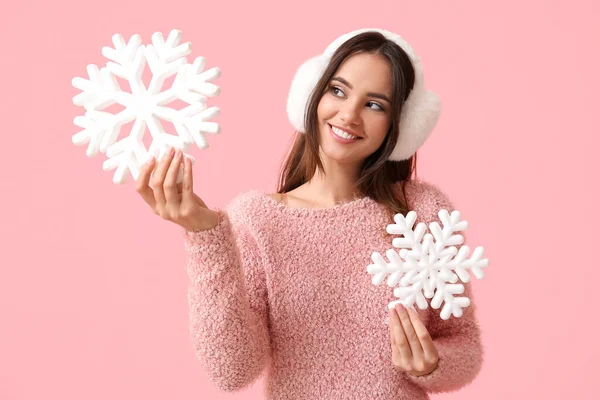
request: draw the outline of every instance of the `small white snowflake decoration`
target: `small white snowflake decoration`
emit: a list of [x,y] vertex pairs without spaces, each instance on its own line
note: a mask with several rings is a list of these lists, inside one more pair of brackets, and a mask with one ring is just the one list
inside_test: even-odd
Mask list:
[[436,221],[429,224],[430,233],[425,234],[427,227],[422,221],[412,230],[417,217],[416,212],[410,211],[405,218],[402,214],[396,214],[394,218],[395,224],[388,225],[386,230],[389,234],[402,235],[403,237],[392,239],[392,246],[401,250],[390,249],[385,252],[389,262],[378,252],[374,252],[371,257],[374,264],[368,265],[367,272],[373,275],[372,283],[379,286],[388,276],[387,283],[389,287],[396,287],[393,292],[398,299],[389,303],[387,308],[392,309],[398,302],[409,308],[416,304],[422,311],[429,306],[426,298],[431,299],[431,308],[438,309],[444,303],[439,317],[446,320],[452,315],[459,318],[463,313],[462,309],[470,305],[470,298],[454,296],[464,292],[464,286],[459,281],[466,283],[470,280],[470,270],[477,279],[482,279],[484,275],[482,268],[489,266],[489,259],[483,259],[484,249],[481,245],[476,247],[471,257],[467,258],[470,250],[468,246],[455,247],[464,242],[464,236],[454,233],[468,229],[468,221],[460,221],[461,215],[456,209],[451,215],[443,208],[438,214],[443,225],[443,229]]
[[[88,79],[77,77],[72,80],[72,85],[83,92],[73,97],[73,104],[85,107],[85,115],[75,117],[74,124],[84,129],[72,136],[73,143],[78,146],[88,144],[86,154],[89,158],[100,152],[105,153],[108,158],[103,164],[104,171],[116,169],[112,181],[117,184],[124,184],[129,171],[135,180],[139,176],[140,166],[154,155],[159,161],[171,146],[181,150],[194,163],[193,157],[186,153],[190,145],[194,143],[203,150],[209,146],[204,133],[217,134],[221,131],[218,123],[208,121],[219,114],[219,108],[206,106],[207,98],[219,95],[221,88],[210,82],[221,75],[218,67],[205,70],[205,57],[196,57],[192,65],[188,63],[185,56],[191,53],[190,42],[180,44],[182,33],[178,30],[172,30],[165,42],[161,33],[157,32],[152,35],[152,45],[142,45],[140,35],[134,34],[127,43],[119,33],[112,36],[113,47],[103,47],[102,54],[110,61],[101,69],[92,64],[87,66]],[[147,63],[152,75],[151,81],[146,88],[141,76]],[[133,126],[127,136],[117,141],[122,126],[133,121]],[[173,123],[177,135],[163,129],[160,119]],[[180,110],[167,106],[176,99],[189,104]],[[118,103],[125,108],[116,114],[102,110]],[[146,150],[143,141],[147,126],[152,138],[151,146]],[[130,88],[130,93],[121,89],[116,77],[126,80]],[[164,81],[176,74],[170,89],[163,90]],[[178,182],[182,179],[181,167]]]

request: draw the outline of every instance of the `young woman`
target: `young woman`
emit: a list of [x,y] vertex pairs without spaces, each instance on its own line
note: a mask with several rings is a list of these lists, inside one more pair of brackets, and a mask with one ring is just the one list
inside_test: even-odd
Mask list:
[[[439,310],[387,309],[387,304],[395,299],[388,285],[373,285],[366,269],[373,251],[384,252],[391,246],[391,237],[384,232],[394,214],[416,210],[419,222],[438,221],[437,214],[440,209],[454,210],[450,201],[437,186],[410,177],[415,171],[417,148],[421,146],[435,125],[440,110],[436,95],[424,90],[420,62],[408,44],[397,35],[383,30],[360,30],[338,37],[323,54],[302,64],[294,79],[288,101],[289,118],[299,134],[283,169],[277,192],[269,195],[253,189],[236,197],[225,209],[210,210],[194,192],[191,164],[179,151],[168,154],[155,166],[153,161],[142,169],[136,189],[158,216],[182,225],[189,257],[190,295],[190,328],[198,356],[211,380],[226,392],[245,388],[265,373],[267,399],[427,399],[428,393],[457,390],[473,380],[482,366],[482,346],[473,302],[460,318],[440,319]],[[181,162],[184,166],[184,182],[175,184]],[[470,284],[465,284],[465,295],[472,299]]]

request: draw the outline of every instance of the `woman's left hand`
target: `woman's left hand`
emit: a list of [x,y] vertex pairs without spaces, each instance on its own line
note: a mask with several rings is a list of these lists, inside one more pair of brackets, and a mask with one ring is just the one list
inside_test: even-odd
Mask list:
[[392,352],[392,360],[394,365],[400,369],[416,376],[426,375],[434,371],[437,367],[439,359],[439,355],[436,347],[429,333],[422,322],[417,312],[411,308],[406,308],[400,304],[397,304],[395,309],[389,310],[390,318],[390,336]]

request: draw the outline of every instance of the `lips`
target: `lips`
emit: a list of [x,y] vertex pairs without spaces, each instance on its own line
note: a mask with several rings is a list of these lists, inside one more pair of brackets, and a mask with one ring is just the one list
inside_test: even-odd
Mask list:
[[358,141],[362,139],[361,137],[357,137],[352,139],[347,139],[339,136],[335,134],[332,127],[328,124],[329,126],[329,131],[332,138],[339,143],[344,144],[350,144]]
[[334,127],[345,132],[350,135],[354,136],[360,139],[363,137],[354,132],[347,129],[342,128],[342,127],[330,124],[327,124],[331,127]]

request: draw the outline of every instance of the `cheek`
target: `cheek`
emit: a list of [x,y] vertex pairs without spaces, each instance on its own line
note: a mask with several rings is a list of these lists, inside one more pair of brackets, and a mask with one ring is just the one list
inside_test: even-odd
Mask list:
[[375,137],[381,141],[384,139],[390,127],[390,119],[386,117],[380,117],[378,118],[374,118],[369,121],[369,130],[374,138]]
[[333,103],[325,94],[321,99],[318,106],[317,111],[318,119],[321,120],[329,119],[335,112]]

